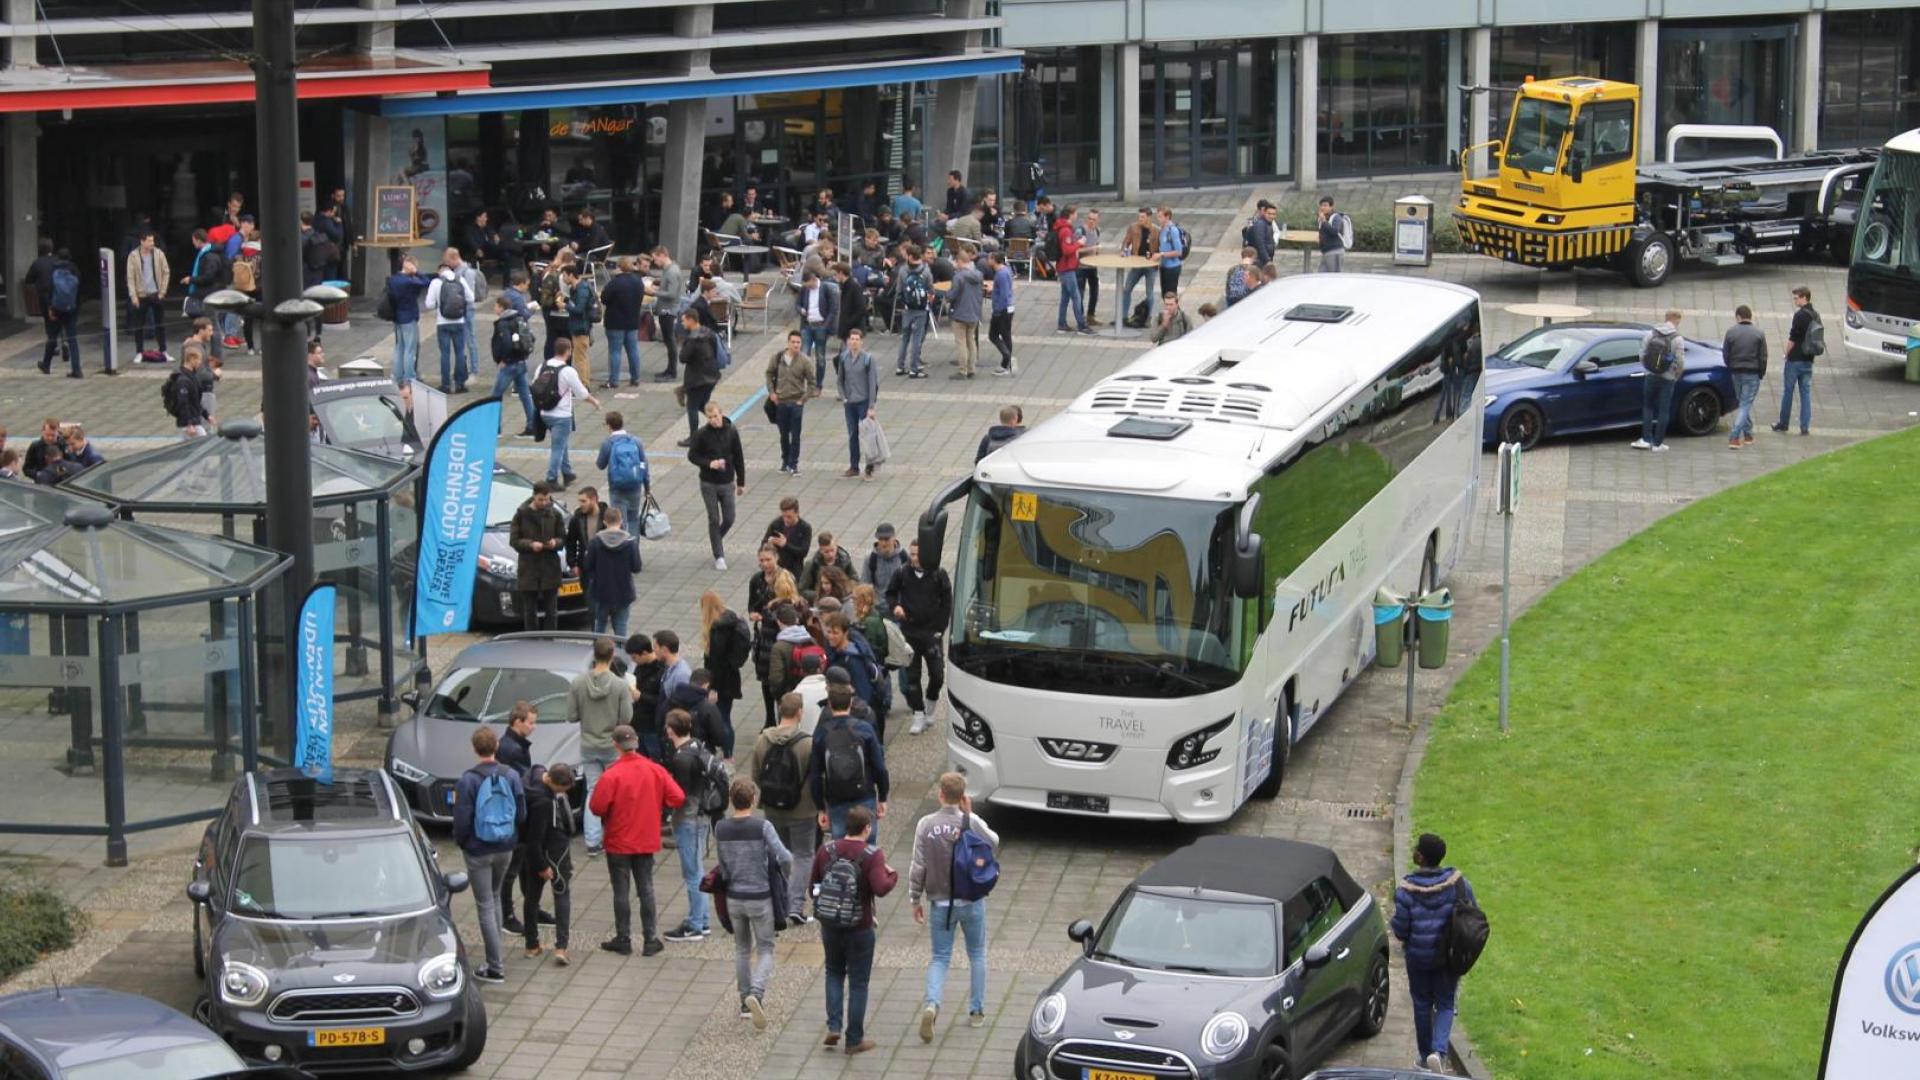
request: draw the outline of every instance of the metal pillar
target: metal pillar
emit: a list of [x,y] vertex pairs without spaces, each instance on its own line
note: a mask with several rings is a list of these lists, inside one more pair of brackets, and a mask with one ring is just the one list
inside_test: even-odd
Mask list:
[[19,111],[0,118],[0,127],[5,139],[5,184],[0,186],[0,206],[4,206],[5,230],[6,309],[9,318],[25,318],[24,290],[18,283],[23,281],[27,268],[37,256],[37,246],[41,230],[38,209],[38,145],[39,125],[36,113]]
[[1657,162],[1660,131],[1658,103],[1658,86],[1660,21],[1656,19],[1644,19],[1636,25],[1635,62],[1635,79],[1640,89],[1639,124],[1639,160],[1644,163]]
[[[293,0],[253,0],[260,225],[268,240],[264,247],[262,297],[269,316],[260,320],[263,379],[263,422],[268,474],[266,515],[270,548],[290,555],[294,563],[281,583],[286,598],[283,641],[294,642],[298,606],[313,581],[312,493],[303,325],[272,317],[274,307],[299,296],[302,283],[297,202],[298,143],[293,45]],[[267,717],[293,731],[296,692],[290,649],[277,651],[267,675]]]
[[[1468,30],[1467,82],[1476,87],[1488,87],[1491,83],[1492,28],[1482,26]],[[1468,121],[1469,126],[1468,145],[1477,146],[1491,139],[1491,90],[1467,95]],[[1481,162],[1487,160],[1484,150],[1475,155],[1480,159],[1469,163],[1475,175],[1479,175],[1482,167]]]
[[98,691],[100,695],[103,745],[103,784],[107,833],[107,865],[113,867],[127,866],[126,819],[123,695],[120,680],[120,616],[108,615],[100,619],[98,633]]
[[1821,59],[1822,53],[1823,13],[1817,9],[1802,14],[1795,43],[1796,51],[1793,69],[1794,89],[1791,148],[1796,152],[1809,152],[1817,148],[1819,139],[1819,119],[1822,85]]
[[1318,186],[1318,153],[1317,138],[1319,119],[1318,99],[1319,87],[1319,34],[1306,34],[1299,39],[1297,71],[1298,89],[1296,130],[1298,145],[1295,157],[1295,173],[1299,190],[1310,193]]
[[380,690],[377,713],[380,726],[384,728],[392,725],[395,711],[394,678],[394,650],[401,644],[396,640],[393,605],[390,599],[393,589],[390,498],[383,495],[376,504],[376,596],[378,600],[377,620],[381,647],[378,652],[380,676]]
[[1140,47],[1137,43],[1126,43],[1117,48],[1116,88],[1118,92],[1116,127],[1116,165],[1117,187],[1121,200],[1130,205],[1138,202],[1141,190]]
[[259,714],[256,687],[253,596],[243,596],[238,602],[237,630],[238,634],[239,695],[241,703],[241,750],[242,768],[250,772],[259,767],[259,745],[258,734]]

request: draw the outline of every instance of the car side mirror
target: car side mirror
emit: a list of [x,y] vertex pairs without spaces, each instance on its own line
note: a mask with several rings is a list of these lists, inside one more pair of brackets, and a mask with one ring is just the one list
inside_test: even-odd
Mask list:
[[1598,364],[1593,361],[1584,359],[1577,362],[1572,369],[1573,376],[1577,379],[1583,379],[1590,375],[1597,373],[1600,369]]
[[420,708],[420,693],[416,690],[407,690],[400,694],[400,701],[413,711],[418,712]]
[[1075,920],[1067,929],[1067,937],[1083,946],[1083,951],[1090,948],[1094,937],[1095,928],[1089,920]]
[[444,884],[450,894],[459,894],[468,888],[470,882],[469,875],[463,871],[457,871],[444,876]]
[[206,904],[210,899],[211,891],[209,882],[203,879],[196,879],[188,883],[185,891],[189,899],[196,904]]
[[1331,960],[1331,952],[1324,944],[1316,944],[1308,948],[1303,957],[1303,965],[1308,970],[1313,970],[1326,966]]

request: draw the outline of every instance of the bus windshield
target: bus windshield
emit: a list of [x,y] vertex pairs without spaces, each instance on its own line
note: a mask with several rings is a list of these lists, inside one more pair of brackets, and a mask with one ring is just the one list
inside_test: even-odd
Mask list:
[[1886,150],[1874,170],[1863,198],[1856,227],[1852,263],[1853,268],[1892,272],[1909,278],[1920,271],[1920,154]]
[[1530,172],[1552,174],[1556,172],[1561,144],[1568,127],[1571,110],[1567,104],[1523,96],[1516,106],[1505,152],[1505,164]]
[[993,681],[1038,689],[1142,697],[1186,697],[1233,685],[1239,674],[1241,607],[1230,591],[1225,564],[1234,528],[1231,505],[1111,493],[1024,489],[981,483],[974,487],[956,557],[954,663],[970,673]]

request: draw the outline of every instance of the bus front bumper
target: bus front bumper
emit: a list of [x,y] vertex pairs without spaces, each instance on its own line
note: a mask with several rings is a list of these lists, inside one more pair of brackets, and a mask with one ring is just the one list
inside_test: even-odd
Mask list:
[[[1874,359],[1882,361],[1904,362],[1907,356],[1906,331],[1892,332],[1870,326],[1855,327],[1850,325],[1845,330],[1845,343],[1848,351],[1863,359]],[[1885,322],[1892,320],[1875,320]]]
[[968,794],[994,805],[1096,818],[1213,822],[1228,819],[1237,807],[1236,763],[1228,754],[1205,766],[1175,772],[1166,766],[1166,748],[1121,747],[1102,764],[1056,762],[1031,738],[997,735],[994,749],[983,752],[949,732],[949,756],[953,769],[966,777]]

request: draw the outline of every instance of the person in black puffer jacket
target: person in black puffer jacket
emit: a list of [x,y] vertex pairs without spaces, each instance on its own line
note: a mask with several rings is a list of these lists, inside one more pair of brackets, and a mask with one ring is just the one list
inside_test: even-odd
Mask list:
[[[705,405],[705,421],[695,433],[688,448],[688,460],[699,469],[701,494],[707,517],[710,545],[716,570],[726,571],[724,538],[735,522],[735,497],[746,493],[746,472],[744,453],[737,429],[716,403]],[[691,372],[696,361],[688,356],[691,340],[683,346],[683,362]]]
[[1403,943],[1410,995],[1414,1005],[1416,1041],[1421,1064],[1438,1073],[1447,1059],[1459,978],[1447,970],[1445,941],[1456,904],[1461,900],[1477,904],[1471,886],[1457,869],[1444,865],[1447,844],[1439,837],[1428,832],[1418,838],[1413,857],[1417,870],[1403,879],[1397,888],[1391,926],[1395,937]]

